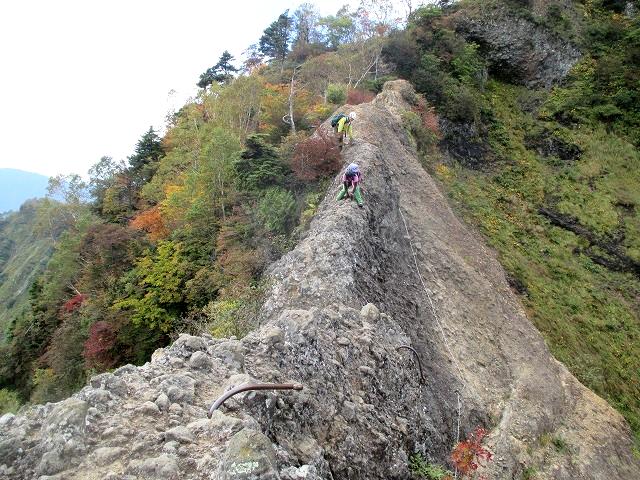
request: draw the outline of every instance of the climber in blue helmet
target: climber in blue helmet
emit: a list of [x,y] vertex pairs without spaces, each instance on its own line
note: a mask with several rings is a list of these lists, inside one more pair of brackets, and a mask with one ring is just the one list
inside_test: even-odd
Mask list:
[[363,207],[363,201],[361,193],[360,185],[359,185],[362,180],[362,176],[359,167],[356,163],[350,163],[346,169],[342,177],[342,186],[337,198],[338,201],[351,196],[355,199],[359,207]]

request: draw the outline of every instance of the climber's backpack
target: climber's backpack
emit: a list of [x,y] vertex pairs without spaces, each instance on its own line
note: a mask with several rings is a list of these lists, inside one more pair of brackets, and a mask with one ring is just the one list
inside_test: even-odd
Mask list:
[[331,124],[332,128],[336,128],[341,118],[348,118],[346,114],[340,113],[331,118]]

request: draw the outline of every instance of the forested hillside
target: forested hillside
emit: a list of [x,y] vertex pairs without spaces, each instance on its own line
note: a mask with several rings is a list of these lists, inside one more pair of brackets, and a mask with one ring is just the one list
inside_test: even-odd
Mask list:
[[0,220],[0,335],[4,333],[10,321],[16,317],[22,315],[24,308],[28,306],[28,292],[35,277],[44,269],[52,251],[53,239],[47,235],[43,234],[42,225],[43,219],[38,217],[37,212],[41,205],[40,201],[26,201],[18,212],[5,214]]
[[374,96],[361,86],[375,82],[386,25],[370,20],[370,10],[340,11],[335,15],[321,18],[311,5],[302,5],[297,11],[280,15],[249,50],[242,65],[227,52],[195,81],[200,89],[196,97],[172,115],[162,138],[151,128],[141,136],[134,152],[123,162],[104,156],[90,169],[88,183],[77,175],[57,176],[50,181],[48,198],[37,207],[36,216],[47,220],[40,234],[56,238],[54,253],[46,268],[29,289],[30,310],[7,323],[4,342],[0,347],[0,386],[23,401],[42,402],[64,398],[84,384],[88,376],[127,363],[142,364],[156,348],[166,345],[179,332],[209,332],[217,336],[242,336],[255,325],[263,288],[261,276],[266,266],[293,246],[304,231],[326,186],[325,181],[340,168],[340,153],[333,137],[310,136],[312,129],[346,101],[357,104]]
[[361,9],[321,18],[309,4],[277,18],[249,50],[242,65],[227,52],[196,81],[200,93],[171,117],[162,138],[152,129],[144,133],[126,162],[104,157],[92,168],[89,184],[76,176],[58,177],[51,182],[51,198],[37,207],[57,239],[53,256],[45,271],[30,287],[30,312],[11,320],[0,353],[0,386],[18,393],[22,401],[40,402],[62,398],[85,383],[88,376],[127,363],[141,364],[179,332],[208,332],[216,336],[242,336],[256,324],[265,267],[292,247],[303,233],[328,183],[342,165],[335,139],[310,133],[342,103],[356,104],[371,100],[386,78],[407,77],[423,95],[421,103],[403,119],[424,159],[424,166],[437,177],[457,207],[498,252],[513,285],[554,354],[583,382],[624,413],[637,434],[640,430],[640,219],[639,215],[640,61],[640,29],[636,2],[597,1],[465,1],[420,8],[411,13],[406,25],[392,16],[386,2],[364,2]]

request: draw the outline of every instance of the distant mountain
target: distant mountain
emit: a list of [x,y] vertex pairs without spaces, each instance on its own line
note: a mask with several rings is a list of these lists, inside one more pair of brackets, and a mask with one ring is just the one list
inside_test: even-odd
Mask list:
[[43,197],[45,194],[48,181],[48,177],[38,174],[14,169],[4,168],[0,168],[0,212],[17,211],[24,201],[28,199]]

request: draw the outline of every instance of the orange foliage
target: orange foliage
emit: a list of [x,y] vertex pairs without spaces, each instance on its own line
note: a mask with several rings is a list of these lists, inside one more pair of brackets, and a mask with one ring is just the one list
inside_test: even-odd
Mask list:
[[135,218],[131,220],[130,225],[132,228],[145,231],[148,235],[150,240],[155,241],[168,237],[169,232],[164,223],[158,205],[148,210],[139,213]]
[[423,125],[430,131],[440,138],[441,136],[441,132],[439,128],[439,120],[437,115],[436,115],[434,107],[431,107],[422,115]]

